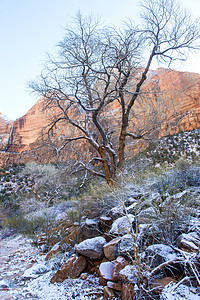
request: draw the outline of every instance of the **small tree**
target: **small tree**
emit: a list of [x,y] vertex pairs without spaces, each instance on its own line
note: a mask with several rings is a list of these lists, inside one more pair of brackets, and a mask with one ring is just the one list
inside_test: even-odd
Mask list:
[[[137,98],[141,95],[143,86],[153,59],[170,64],[175,60],[185,60],[189,51],[199,49],[200,27],[199,19],[192,21],[190,14],[181,8],[177,1],[171,0],[146,0],[141,3],[141,25],[136,26],[131,20],[120,29],[102,26],[100,22],[91,16],[84,18],[78,13],[72,26],[66,29],[64,38],[58,45],[58,55],[54,57],[49,57],[47,62],[38,82],[30,83],[32,89],[47,100],[48,106],[56,107],[56,118],[49,124],[48,137],[52,140],[51,132],[60,123],[66,122],[66,126],[74,133],[62,138],[62,144],[56,148],[58,153],[70,143],[83,140],[90,144],[94,150],[95,155],[86,162],[79,161],[79,170],[85,170],[105,178],[110,185],[115,178],[118,170],[122,168],[125,158],[125,149],[127,136],[136,139],[144,137],[143,129],[137,135],[129,131],[129,125],[134,104]],[[107,112],[112,108],[116,108],[120,111],[117,126],[112,125]],[[94,168],[96,162],[101,163],[103,167],[103,173]]]

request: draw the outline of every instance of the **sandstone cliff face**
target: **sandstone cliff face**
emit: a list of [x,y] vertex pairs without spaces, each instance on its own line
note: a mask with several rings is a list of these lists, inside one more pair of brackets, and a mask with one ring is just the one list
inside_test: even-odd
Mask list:
[[[160,68],[155,71],[150,71],[143,88],[143,94],[136,102],[133,110],[132,119],[129,126],[131,132],[146,132],[150,131],[154,133],[154,137],[159,138],[165,135],[174,134],[183,131],[190,130],[200,127],[200,75],[195,73],[181,72]],[[12,144],[10,148],[11,152],[20,153],[23,161],[22,154],[32,151],[32,155],[27,155],[26,161],[31,160],[36,157],[45,162],[51,151],[49,146],[46,146],[35,154],[34,149],[42,145],[42,133],[46,125],[50,123],[56,113],[56,108],[49,110],[45,110],[45,101],[40,100],[25,115],[14,122],[12,137]],[[120,119],[119,116],[120,110],[118,104],[110,105],[109,110],[104,113],[106,117],[112,124],[113,128],[117,133]],[[8,139],[12,126],[12,122],[10,122],[0,115],[0,136],[4,141],[4,145]],[[69,136],[74,134],[74,130],[64,123],[57,130],[57,135],[63,136],[67,134]],[[147,144],[140,141],[139,146],[128,139],[127,144],[128,154],[133,153]],[[84,144],[82,144],[86,152],[92,151]]]

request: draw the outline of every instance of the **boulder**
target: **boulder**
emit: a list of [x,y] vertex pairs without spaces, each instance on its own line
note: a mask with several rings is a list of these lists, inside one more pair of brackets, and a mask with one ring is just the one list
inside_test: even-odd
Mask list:
[[103,249],[105,257],[109,260],[113,260],[116,259],[117,253],[118,253],[117,248],[118,243],[120,242],[120,238],[116,238],[112,240],[108,243],[103,246]]
[[141,211],[138,215],[139,220],[149,220],[149,219],[151,220],[157,218],[157,214],[155,208],[151,207],[149,207]]
[[111,276],[114,265],[114,263],[110,262],[104,262],[100,264],[99,268],[100,276],[107,280],[111,280]]
[[129,214],[135,213],[136,209],[138,205],[138,203],[135,199],[136,202],[133,203],[127,207],[126,208],[126,212]]
[[119,276],[121,280],[130,282],[130,283],[134,284],[138,282],[139,275],[138,268],[137,270],[136,266],[132,265],[127,265],[119,272]]
[[121,256],[117,257],[117,258],[114,264],[111,276],[111,280],[115,282],[119,281],[121,278],[119,274],[122,269],[124,269],[124,267],[128,265],[128,262]]
[[87,264],[86,258],[82,256],[78,256],[74,254],[62,265],[61,269],[58,270],[51,279],[50,282],[53,283],[58,282],[56,283],[63,282],[66,278],[70,277],[71,278],[76,278],[82,273],[85,268]]
[[117,244],[116,249],[118,256],[120,255],[124,256],[128,258],[131,254],[132,257],[134,254],[135,247],[135,243],[133,235],[129,234],[125,234],[120,238],[120,242]]
[[100,229],[99,228],[99,224],[97,220],[95,219],[89,219],[87,218],[83,224],[81,226],[81,234],[83,239],[86,239],[98,236],[99,234]]
[[176,243],[177,247],[181,249],[182,250],[189,252],[195,252],[199,251],[200,247],[200,235],[196,232],[189,232],[191,233],[184,234],[184,233],[179,236]]
[[128,214],[124,216],[119,218],[113,222],[112,226],[109,232],[110,234],[117,235],[124,235],[128,233],[132,232],[135,226],[135,218],[132,214]]
[[1,281],[0,279],[0,291],[3,290],[9,290],[9,286],[8,282],[2,279]]
[[144,250],[146,251],[142,253],[141,257],[142,261],[148,261],[146,260],[150,261],[148,262],[152,268],[156,267],[166,261],[175,260],[177,257],[177,255],[173,249],[169,246],[162,244],[154,244],[150,246],[149,246]]
[[106,239],[100,236],[98,237],[87,239],[83,241],[77,245],[75,245],[75,251],[80,254],[90,258],[93,259],[99,259],[103,258],[104,254],[103,251],[103,247],[106,243]]

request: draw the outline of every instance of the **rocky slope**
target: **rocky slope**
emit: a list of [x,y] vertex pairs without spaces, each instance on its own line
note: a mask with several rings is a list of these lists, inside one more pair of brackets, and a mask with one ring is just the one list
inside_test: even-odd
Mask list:
[[[124,179],[124,183],[116,186],[114,190],[107,186],[104,191],[102,182],[95,185],[96,194],[88,189],[82,199],[80,197],[75,201],[64,200],[58,204],[47,206],[37,211],[32,210],[31,214],[26,214],[26,223],[23,223],[23,228],[27,226],[31,219],[36,220],[37,215],[43,212],[47,217],[54,213],[58,218],[58,205],[61,213],[59,219],[54,219],[48,226],[48,232],[34,231],[36,248],[31,246],[28,241],[21,236],[8,236],[9,231],[3,226],[0,232],[0,262],[1,260],[0,293],[1,299],[71,299],[100,300],[113,299],[132,300],[136,299],[187,300],[195,300],[200,298],[199,280],[200,268],[199,260],[200,240],[200,223],[199,219],[200,211],[199,203],[200,195],[200,166],[185,161],[173,168],[164,169],[159,172],[149,174],[140,180],[134,181],[133,177]],[[73,215],[79,206],[80,216]],[[104,207],[104,212],[100,208],[101,201]],[[29,176],[28,183],[33,176]],[[98,207],[94,208],[98,202]]]
[[[191,130],[199,127],[200,109],[200,75],[195,73],[181,72],[160,68],[155,71],[150,71],[144,86],[142,95],[135,104],[133,113],[133,117],[130,123],[130,132],[137,132],[141,130],[146,131],[148,127],[154,134],[155,139],[167,135],[177,133],[181,131]],[[1,146],[0,163],[4,162],[8,155],[4,151],[15,153],[22,153],[12,159],[20,161],[22,155],[24,161],[36,159],[45,161],[52,152],[48,146],[41,148],[42,143],[41,138],[43,128],[52,121],[53,116],[56,112],[56,108],[47,111],[45,108],[45,101],[40,100],[24,116],[16,120],[12,129],[12,122],[0,115],[0,134]],[[105,114],[111,123],[113,128],[117,133],[119,118],[119,108],[116,104],[111,106]],[[128,153],[134,153],[139,147],[147,145],[142,142],[138,144],[128,139],[127,146]],[[57,131],[60,136],[67,134],[73,134],[68,125],[64,124]],[[36,150],[39,146],[40,150]]]

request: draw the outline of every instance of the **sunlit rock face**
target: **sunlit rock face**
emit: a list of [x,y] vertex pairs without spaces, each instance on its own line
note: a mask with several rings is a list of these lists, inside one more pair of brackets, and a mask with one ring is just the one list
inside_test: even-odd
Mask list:
[[[145,132],[153,138],[159,138],[166,135],[176,134],[181,131],[191,130],[199,127],[200,113],[200,74],[195,73],[183,72],[161,68],[154,71],[149,71],[148,75],[142,90],[142,94],[136,101],[132,111],[132,115],[129,124],[129,131],[132,133],[143,133]],[[40,100],[22,117],[18,119],[14,123],[0,113],[0,128],[1,150],[4,149],[12,132],[12,142],[7,148],[7,152],[16,153],[11,157],[18,162],[25,162],[35,160],[46,162],[56,159],[55,150],[44,138],[43,133],[46,132],[46,126],[53,121],[54,117],[58,111],[55,107],[47,110],[45,100]],[[114,133],[113,138],[113,143],[118,142],[117,135],[119,131],[120,119],[120,108],[118,102],[110,105],[104,113],[104,116],[108,121],[111,126]],[[68,137],[77,135],[76,131],[66,123],[64,121],[56,130],[55,136],[57,139],[56,146],[60,145],[67,134]],[[127,138],[127,152],[129,156],[146,147],[147,142],[142,140],[137,141]],[[89,156],[92,150],[87,144],[79,141],[78,147]],[[71,111],[71,115],[81,118],[81,112]],[[5,153],[1,152],[1,160],[4,160]],[[138,83],[134,81],[130,84],[134,87]],[[70,156],[69,152],[65,152],[64,156]]]

